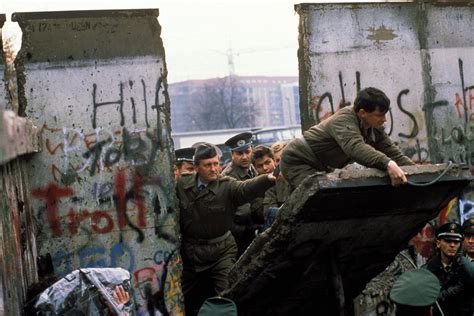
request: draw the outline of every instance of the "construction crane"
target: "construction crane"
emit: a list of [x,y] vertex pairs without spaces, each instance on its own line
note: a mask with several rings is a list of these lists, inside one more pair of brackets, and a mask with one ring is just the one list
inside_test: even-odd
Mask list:
[[288,45],[280,47],[255,48],[254,48],[235,51],[233,50],[231,45],[229,45],[229,47],[226,51],[222,51],[213,49],[210,51],[212,51],[219,54],[224,55],[227,57],[227,62],[228,66],[229,76],[233,76],[236,74],[235,69],[235,57],[237,57],[243,54],[255,53],[284,49],[292,47],[290,46],[292,45]]

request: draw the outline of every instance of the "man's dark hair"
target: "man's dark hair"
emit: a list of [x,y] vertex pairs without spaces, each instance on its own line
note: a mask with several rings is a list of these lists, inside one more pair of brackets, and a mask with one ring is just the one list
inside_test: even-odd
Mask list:
[[262,145],[257,145],[253,150],[251,158],[253,164],[256,160],[264,157],[265,156],[267,156],[273,159],[274,159],[274,156],[270,148],[266,146]]
[[380,90],[371,86],[360,91],[359,92],[354,102],[354,109],[356,113],[361,109],[363,109],[367,112],[371,112],[375,111],[378,106],[380,112],[385,113],[389,110],[390,106],[390,101],[386,94]]
[[214,145],[208,143],[204,143],[199,145],[196,149],[194,156],[194,161],[195,165],[197,165],[201,159],[202,160],[212,158],[218,155]]

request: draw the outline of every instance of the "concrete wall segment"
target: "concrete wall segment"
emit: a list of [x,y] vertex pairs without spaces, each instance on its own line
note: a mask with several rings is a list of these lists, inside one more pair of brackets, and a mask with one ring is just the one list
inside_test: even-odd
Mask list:
[[32,216],[30,199],[29,194],[29,183],[26,171],[27,162],[16,159],[8,163],[0,165],[0,280],[0,311],[2,315],[21,315],[26,293],[27,286],[36,280],[35,258],[36,252],[36,244],[34,230],[34,221]]
[[56,273],[62,275],[81,267],[120,266],[132,272],[139,313],[145,315],[150,312],[146,307],[153,294],[165,310],[160,311],[176,315],[182,313],[182,296],[180,286],[181,264],[179,254],[178,221],[172,174],[172,141],[170,135],[170,106],[167,88],[165,55],[156,10],[131,10],[127,11],[99,11],[14,14],[14,19],[20,23],[24,39],[17,63],[20,88],[20,106],[24,114],[41,128],[42,152],[31,159],[29,171],[31,178],[34,215],[38,225],[38,251],[40,255],[47,253],[52,255]]
[[[391,100],[392,107],[386,129],[393,139],[399,143],[406,154],[416,161],[440,162],[450,160],[470,163],[470,128],[467,123],[472,101],[472,55],[473,43],[472,36],[473,14],[472,7],[459,5],[447,6],[425,3],[365,3],[361,4],[302,4],[294,7],[300,15],[300,37],[299,59],[302,124],[304,129],[328,117],[340,107],[351,105],[359,89],[369,86],[375,86],[385,91]],[[454,129],[456,144],[453,139],[447,140]],[[459,125],[460,118],[464,119],[464,124]]]
[[0,14],[0,43],[2,43],[2,45],[0,45],[0,110],[3,109],[7,109],[7,94],[5,81],[6,75],[5,58],[3,46],[2,32],[1,31],[5,21],[6,21],[6,15],[4,14]]

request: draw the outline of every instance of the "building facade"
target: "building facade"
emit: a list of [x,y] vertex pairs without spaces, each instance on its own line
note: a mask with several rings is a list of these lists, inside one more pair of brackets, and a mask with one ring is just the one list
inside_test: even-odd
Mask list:
[[[259,76],[233,76],[224,78],[215,78],[204,80],[191,80],[170,84],[168,89],[171,102],[171,113],[172,129],[174,133],[192,131],[202,130],[200,122],[196,121],[196,112],[206,111],[206,101],[203,101],[203,94],[211,87],[231,78],[231,83],[239,88],[234,90],[234,94],[238,91],[245,109],[252,112],[251,119],[247,119],[237,127],[256,127],[273,126],[294,125],[300,123],[299,114],[299,102],[298,77],[294,76],[279,76],[275,77]],[[237,126],[230,126],[226,128],[234,128]]]

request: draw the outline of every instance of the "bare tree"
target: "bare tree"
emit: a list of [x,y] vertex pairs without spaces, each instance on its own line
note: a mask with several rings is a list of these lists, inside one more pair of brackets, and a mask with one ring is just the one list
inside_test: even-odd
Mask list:
[[254,103],[248,96],[246,92],[246,88],[238,81],[238,77],[232,76],[222,78],[218,78],[214,82],[206,84],[200,91],[196,93],[196,103],[193,108],[189,113],[190,117],[200,130],[228,129],[253,126],[254,120]]

